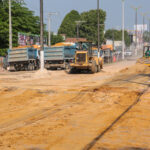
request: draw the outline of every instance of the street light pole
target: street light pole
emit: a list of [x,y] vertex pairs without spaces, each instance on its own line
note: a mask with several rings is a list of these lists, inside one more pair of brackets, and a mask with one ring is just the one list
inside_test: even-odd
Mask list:
[[40,66],[41,71],[44,70],[44,50],[43,37],[43,31],[44,27],[43,22],[43,0],[40,0],[40,63],[41,61]]
[[124,0],[122,0],[122,60],[124,60],[124,57],[125,45],[124,32]]
[[149,43],[150,41],[150,18],[148,18],[149,24]]
[[11,9],[11,0],[9,0],[9,49],[12,49],[12,22]]
[[145,18],[147,14],[148,13],[141,13],[141,14],[143,17],[143,32],[142,30],[143,34],[142,32],[143,36],[143,47],[144,45],[144,37],[145,25]]
[[51,21],[50,14],[48,14],[48,46],[51,47],[51,29],[50,31],[51,27]]
[[79,24],[77,24],[77,38],[79,38]]
[[136,7],[132,6],[132,7],[135,11],[135,25],[136,25],[135,29],[136,27],[135,31],[136,29],[135,33],[136,37],[135,48],[135,56],[137,56],[137,52],[138,40],[138,30],[137,25],[138,27],[137,23],[138,25],[138,11],[141,7],[142,6]]
[[138,37],[138,33],[137,29],[138,31],[137,26],[137,21],[138,17],[137,19],[137,13],[138,9],[136,7],[136,18],[135,16],[136,20],[135,18],[136,30],[136,45],[135,52],[135,56],[137,56],[137,49]]
[[150,41],[150,17],[146,16],[148,20],[148,33],[149,43]]
[[53,15],[57,15],[57,13],[55,12],[51,12],[49,13],[48,14],[48,46],[51,47],[51,16]]
[[97,0],[97,8],[98,22],[98,38],[97,36],[98,40],[98,59],[100,56],[100,11],[99,4],[99,0]]
[[79,32],[79,28],[82,23],[85,23],[85,21],[75,21],[77,26],[77,39],[80,37]]

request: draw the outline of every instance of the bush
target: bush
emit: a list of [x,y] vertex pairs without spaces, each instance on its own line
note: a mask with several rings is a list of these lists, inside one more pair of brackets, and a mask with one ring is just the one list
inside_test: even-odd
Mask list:
[[0,49],[0,56],[6,56],[7,54],[7,49]]

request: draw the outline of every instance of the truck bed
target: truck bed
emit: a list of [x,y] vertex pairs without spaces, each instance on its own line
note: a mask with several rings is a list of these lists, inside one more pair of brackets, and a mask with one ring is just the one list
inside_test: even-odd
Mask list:
[[50,47],[44,48],[44,59],[47,61],[51,61],[58,60],[56,61],[68,59],[73,59],[75,54],[75,49],[76,51],[75,47],[68,47],[64,46],[66,47]]
[[36,59],[38,54],[37,55],[37,50],[32,48],[26,48],[22,49],[18,49],[8,50],[8,61],[9,63],[13,62],[17,62],[26,61],[33,59]]

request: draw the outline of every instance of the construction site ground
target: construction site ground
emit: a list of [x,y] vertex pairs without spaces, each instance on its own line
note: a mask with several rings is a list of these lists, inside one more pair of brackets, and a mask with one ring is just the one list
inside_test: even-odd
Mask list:
[[93,74],[88,73],[74,74],[67,74],[64,70],[50,71],[46,71],[42,72],[38,71],[30,72],[14,72],[0,71],[0,150],[137,150],[150,150],[150,68],[146,66],[138,64],[135,64],[136,60],[131,60],[122,62],[106,65],[101,73]]

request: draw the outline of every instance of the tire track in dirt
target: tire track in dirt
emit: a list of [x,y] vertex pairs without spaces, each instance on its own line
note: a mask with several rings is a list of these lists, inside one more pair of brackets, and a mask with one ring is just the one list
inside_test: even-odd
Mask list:
[[62,104],[58,106],[56,107],[58,108],[54,108],[54,106],[50,107],[51,108],[46,108],[41,110],[37,110],[33,112],[29,112],[31,113],[22,118],[12,120],[12,121],[2,124],[0,124],[0,134],[2,134],[9,131],[24,127],[30,125],[34,124],[40,121],[57,113],[67,108],[75,107],[75,106],[80,104],[81,101],[82,103],[82,98],[86,93],[87,92],[82,93],[84,92],[78,92],[80,93],[76,96],[70,99],[65,103],[62,106]]
[[93,148],[98,141],[102,139],[104,135],[112,129],[120,120],[121,119],[135,106],[140,102],[142,96],[149,90],[150,86],[150,84],[145,84],[149,81],[147,81],[143,84],[148,86],[143,90],[143,91],[139,93],[138,97],[134,102],[134,103],[130,105],[127,109],[124,109],[126,110],[122,113],[104,130],[96,137],[88,144],[82,149],[84,150],[89,150]]
[[[54,106],[52,106],[52,107],[39,110],[33,111],[35,112],[29,112],[31,113],[27,115],[23,118],[16,119],[9,122],[8,123],[0,124],[0,134],[23,127],[34,124],[42,120],[59,112],[64,109],[72,107],[72,105],[75,106],[80,104],[81,101],[82,103],[82,96],[83,98],[85,94],[89,94],[90,91],[90,97],[93,92],[97,92],[96,89],[97,88],[92,88],[92,92],[91,93],[91,88],[88,88],[86,91],[86,89],[79,92],[78,92],[77,96],[74,97],[68,100],[62,106],[62,104],[54,108]],[[140,75],[133,75],[129,77],[126,80],[132,79],[139,76]],[[6,92],[10,90],[5,89],[6,91]],[[99,88],[101,88],[100,86]],[[32,119],[33,118],[35,119]]]
[[[16,119],[12,121],[7,123],[8,124],[1,124],[0,127],[0,134],[2,134],[6,132],[8,132],[12,130],[18,129],[29,125],[32,125],[39,122],[48,117],[60,112],[61,111],[65,109],[70,109],[68,108],[74,107],[82,103],[85,95],[89,94],[90,91],[90,94],[97,92],[99,91],[95,90],[95,86],[93,89],[89,88],[84,90],[79,91],[77,95],[75,97],[71,98],[64,103],[65,104],[58,105],[58,106],[54,108],[54,106],[47,108],[39,110],[37,110],[33,112],[22,118]],[[90,99],[90,97],[91,95],[88,95]],[[135,78],[134,80],[136,80]],[[101,88],[100,86],[99,88]],[[91,92],[92,90],[92,93]]]

